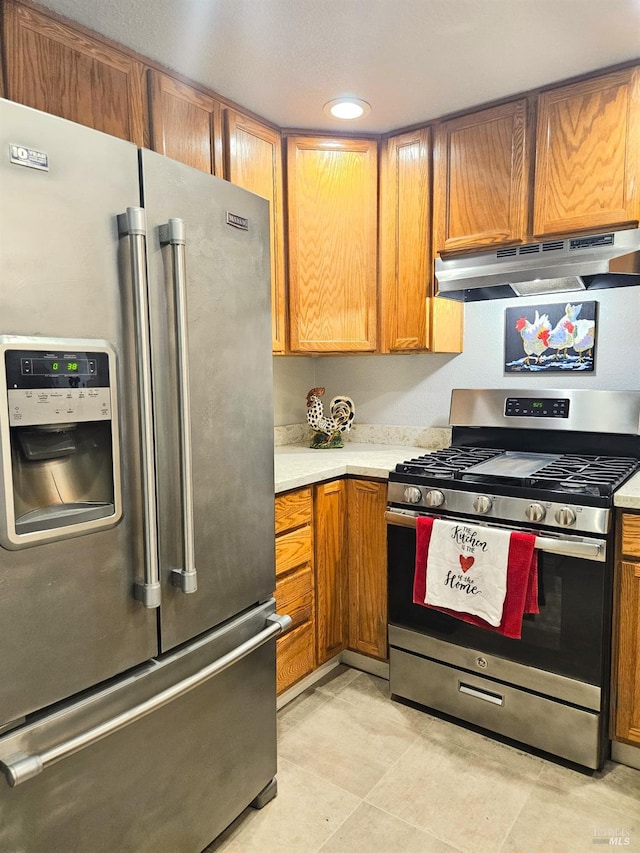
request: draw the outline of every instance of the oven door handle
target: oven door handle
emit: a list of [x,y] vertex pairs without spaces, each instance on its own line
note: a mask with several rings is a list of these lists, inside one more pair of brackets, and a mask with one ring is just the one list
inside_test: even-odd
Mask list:
[[[606,559],[606,547],[603,541],[592,539],[588,540],[580,539],[558,539],[551,537],[536,536],[535,548],[540,551],[582,559],[588,559],[604,563]],[[386,511],[385,518],[389,524],[411,528],[416,528],[417,515]]]

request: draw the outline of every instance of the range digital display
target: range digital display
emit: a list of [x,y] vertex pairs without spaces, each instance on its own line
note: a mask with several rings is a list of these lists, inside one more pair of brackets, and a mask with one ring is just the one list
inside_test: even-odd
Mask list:
[[569,399],[565,398],[540,398],[518,397],[507,397],[505,403],[505,417],[527,417],[550,418],[569,418]]

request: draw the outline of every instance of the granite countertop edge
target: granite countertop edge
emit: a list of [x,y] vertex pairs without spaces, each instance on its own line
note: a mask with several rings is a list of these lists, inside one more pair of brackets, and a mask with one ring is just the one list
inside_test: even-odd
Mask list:
[[370,477],[378,479],[388,479],[389,472],[399,463],[411,458],[428,453],[426,448],[401,445],[375,444],[349,442],[341,449],[312,449],[304,445],[283,445],[275,448],[275,493],[277,494],[293,489],[349,475]]
[[619,489],[614,493],[614,506],[621,508],[640,510],[640,473],[636,473]]

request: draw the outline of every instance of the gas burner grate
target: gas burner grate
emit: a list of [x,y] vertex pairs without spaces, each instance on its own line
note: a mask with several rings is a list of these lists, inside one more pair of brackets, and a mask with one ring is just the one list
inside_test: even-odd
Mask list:
[[396,472],[429,477],[445,477],[454,478],[461,472],[472,466],[480,463],[501,454],[503,450],[495,449],[468,447],[451,447],[405,461],[396,465]]
[[632,458],[624,457],[566,455],[536,472],[532,482],[543,487],[545,483],[558,483],[558,488],[568,491],[577,491],[581,485],[586,490],[590,487],[597,486],[602,494],[610,494],[614,489],[628,478],[639,466],[638,460]]

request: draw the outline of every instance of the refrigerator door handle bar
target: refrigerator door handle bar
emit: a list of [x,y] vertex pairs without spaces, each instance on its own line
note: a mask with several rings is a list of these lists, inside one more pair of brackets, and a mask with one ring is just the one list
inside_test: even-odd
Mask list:
[[119,236],[129,236],[131,271],[134,295],[137,350],[137,369],[140,400],[141,443],[143,489],[144,540],[145,554],[144,581],[135,583],[135,596],[148,609],[160,607],[161,593],[158,558],[156,490],[155,482],[151,368],[151,353],[149,323],[148,292],[145,243],[146,235],[146,220],[144,208],[131,208],[117,217]]
[[288,629],[292,623],[291,616],[274,613],[266,618],[268,626],[256,635],[195,673],[128,710],[61,743],[39,753],[30,755],[18,753],[0,761],[0,768],[5,775],[8,786],[14,787],[36,776],[52,765],[90,746],[148,715],[189,692],[215,676],[221,673]]
[[185,593],[194,593],[197,589],[197,571],[195,565],[191,427],[188,324],[187,311],[185,246],[187,241],[184,220],[175,218],[159,228],[160,245],[169,245],[171,249],[175,306],[178,380],[178,403],[180,423],[180,455],[184,564],[182,568],[173,568],[171,574],[171,583]]

